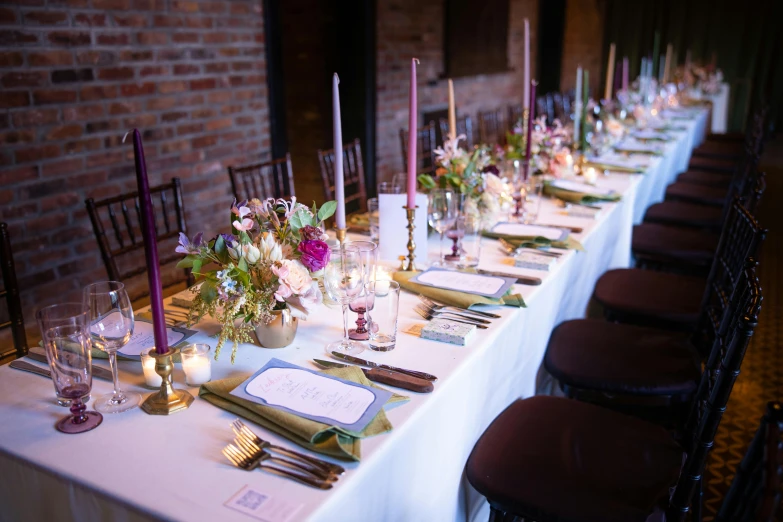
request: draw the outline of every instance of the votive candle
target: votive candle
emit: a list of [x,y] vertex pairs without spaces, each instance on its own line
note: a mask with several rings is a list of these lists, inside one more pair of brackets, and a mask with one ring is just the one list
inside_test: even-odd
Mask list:
[[196,386],[207,383],[211,380],[211,363],[209,355],[210,345],[202,344],[192,344],[185,348],[181,352],[182,365],[186,378],[186,382],[192,386]]

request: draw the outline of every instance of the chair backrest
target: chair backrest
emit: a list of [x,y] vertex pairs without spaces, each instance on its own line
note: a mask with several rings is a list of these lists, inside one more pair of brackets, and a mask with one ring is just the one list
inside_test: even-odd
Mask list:
[[479,141],[483,144],[493,145],[497,144],[501,145],[505,143],[505,135],[506,129],[505,116],[500,108],[493,110],[479,112],[478,116],[479,124]]
[[690,423],[691,429],[684,431],[684,440],[687,457],[666,512],[666,522],[685,522],[692,503],[697,501],[696,495],[709,452],[713,445],[716,433],[741,366],[748,345],[758,321],[762,300],[761,289],[755,273],[755,263],[750,262],[742,273],[742,277],[732,298],[733,304],[732,308],[737,316],[730,331],[720,341],[720,363],[718,372],[702,372],[699,389],[704,389],[706,400],[702,401],[695,397],[692,406],[694,422]]
[[514,128],[517,124],[524,125],[524,110],[522,104],[513,104],[508,106],[508,110],[507,131],[512,132]]
[[28,349],[18,283],[15,270],[7,224],[0,222],[0,271],[2,275],[3,287],[0,291],[0,299],[6,300],[8,320],[0,322],[0,330],[11,329],[14,348],[13,352],[0,348],[0,359],[15,352],[17,357],[21,357],[27,354]]
[[[146,272],[146,265],[138,255],[144,248],[144,241],[140,226],[141,212],[138,192],[134,191],[97,201],[89,197],[85,203],[109,278],[113,280],[124,282]],[[171,182],[151,188],[150,193],[155,211],[155,225],[158,244],[168,244],[177,239],[180,233],[187,233],[180,178],[173,178]],[[171,248],[160,249],[164,251],[170,250],[170,255],[160,255],[159,263],[162,267],[175,264],[183,258]],[[190,269],[185,269],[180,277],[164,281],[164,288],[185,280],[190,287],[195,281]],[[138,292],[130,291],[132,300],[148,295],[150,290],[143,285]]]
[[[562,122],[566,121],[567,112],[565,112],[563,98],[565,97],[559,92],[552,93],[554,114],[554,118],[558,119]],[[550,120],[550,124],[551,122],[554,120]]]
[[[343,160],[345,203],[347,212],[367,212],[367,195],[365,185],[365,177],[363,167],[361,147],[359,138],[343,146]],[[318,150],[318,157],[323,185],[324,195],[327,201],[334,199],[335,169],[334,165],[335,155],[334,149]]]
[[[437,146],[435,136],[435,123],[431,122],[417,129],[417,173],[433,174],[435,170],[435,159],[434,150]],[[409,134],[407,129],[400,129],[400,138],[403,161],[403,172],[407,172],[408,142],[408,138]]]
[[769,402],[759,427],[744,457],[737,470],[734,478],[715,519],[716,522],[774,522],[781,500],[781,476],[783,476],[783,402]]
[[[474,131],[471,116],[456,117],[456,129],[457,135],[465,135],[465,142],[460,141],[460,146],[464,149],[469,151],[473,149],[474,143]],[[449,126],[448,119],[444,118],[440,118],[439,123],[442,136],[447,137],[449,134]]]
[[269,198],[289,198],[295,195],[292,168],[290,154],[286,153],[285,157],[270,161],[239,166],[229,166],[228,171],[234,195],[237,201],[242,201],[257,198],[263,200]]

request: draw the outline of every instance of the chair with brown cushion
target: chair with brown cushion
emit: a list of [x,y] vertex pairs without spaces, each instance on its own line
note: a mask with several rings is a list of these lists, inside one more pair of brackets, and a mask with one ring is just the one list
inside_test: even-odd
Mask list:
[[265,162],[236,166],[229,166],[228,171],[235,199],[240,202],[255,198],[261,199],[274,198],[289,198],[295,195],[292,168],[290,154],[286,153],[285,157]]
[[715,519],[716,522],[774,522],[781,503],[781,479],[783,472],[783,402],[769,402],[759,427],[737,471]]
[[[457,136],[464,135],[464,139],[460,141],[460,147],[468,151],[473,149],[474,145],[474,130],[471,117],[470,116],[456,117],[456,130]],[[440,118],[439,123],[441,132],[441,136],[445,138],[449,136],[449,124],[447,118]]]
[[742,272],[744,260],[755,255],[766,233],[742,204],[739,198],[735,198],[725,223],[709,274],[706,278],[635,268],[609,270],[597,280],[592,299],[603,308],[604,316],[612,321],[692,332],[695,328],[701,310],[715,299],[730,294],[731,288]]
[[[137,277],[146,273],[146,264],[144,258],[144,241],[140,226],[140,205],[138,192],[134,191],[97,201],[89,197],[85,203],[101,253],[109,279],[126,283],[130,297],[134,301],[149,295],[147,281]],[[173,178],[171,182],[150,188],[151,198],[153,202],[158,249],[160,253],[159,264],[164,268],[163,279],[163,288],[191,286],[195,281],[190,269],[176,270],[175,266],[183,257],[174,251],[180,233],[187,233],[180,178]]]
[[504,112],[499,108],[494,110],[479,112],[478,116],[479,132],[479,143],[487,145],[505,144],[505,137],[506,125]]
[[22,357],[27,354],[28,348],[18,284],[7,224],[0,222],[0,273],[2,274],[3,288],[0,292],[0,297],[6,301],[8,319],[0,322],[0,330],[10,329],[14,345],[0,348],[0,360],[12,357]]
[[[367,195],[365,185],[365,176],[363,167],[361,147],[359,138],[343,146],[343,164],[346,213],[367,212]],[[335,179],[335,153],[333,148],[328,150],[318,150],[318,155],[325,199],[334,201]]]
[[[435,136],[435,125],[433,121],[417,129],[417,173],[424,174],[434,174],[435,168],[435,158],[434,151],[437,146]],[[408,133],[407,129],[399,129],[400,138],[403,161],[403,172],[407,172],[408,142]]]
[[700,519],[700,479],[748,344],[757,322],[761,304],[760,288],[756,285],[750,287],[739,308],[741,312],[736,326],[724,340],[719,372],[714,375],[702,374],[705,395],[694,397],[691,406],[691,419],[680,440],[676,440],[661,426],[598,406],[566,398],[539,396],[515,401],[493,421],[476,443],[466,464],[466,476],[471,485],[490,502],[490,522],[511,521],[518,517],[537,522],[649,522],[664,519],[668,522],[684,522],[693,509],[695,521]]

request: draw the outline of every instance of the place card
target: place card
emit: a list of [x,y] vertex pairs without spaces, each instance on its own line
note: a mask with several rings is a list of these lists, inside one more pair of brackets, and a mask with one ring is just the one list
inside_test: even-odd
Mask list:
[[[154,336],[154,332],[152,323],[142,319],[137,318],[134,322],[134,331],[128,343],[118,350],[118,353],[126,357],[135,358],[140,359],[140,354],[144,351],[148,351],[155,346]],[[169,346],[174,346],[196,334],[196,331],[183,328],[178,328],[171,327],[166,328],[168,343]],[[112,324],[123,320],[119,311],[114,311],[100,321],[105,328],[111,328]],[[92,325],[91,330],[98,326]]]
[[524,268],[536,270],[549,271],[556,262],[556,258],[535,253],[536,252],[521,252],[514,257],[514,266],[520,268]]
[[467,272],[461,272],[437,268],[431,268],[410,279],[412,282],[428,286],[498,299],[502,297],[517,280],[513,278],[483,275]]
[[569,230],[551,227],[540,226],[532,224],[502,222],[495,225],[491,230],[491,232],[508,236],[525,237],[543,237],[552,241],[562,241],[566,239],[569,234]]
[[550,185],[557,188],[574,192],[582,193],[591,196],[603,197],[615,195],[616,193],[613,189],[598,187],[593,185],[589,185],[569,180],[559,179],[551,182]]
[[[403,207],[407,206],[407,194],[378,194],[379,206],[379,260],[397,260],[399,256],[408,254],[407,245],[408,241],[407,216],[406,211]],[[415,230],[414,228],[415,254],[417,260],[426,261],[427,257],[428,233],[427,219],[428,207],[428,198],[426,194],[416,194],[416,210],[414,220]]]
[[261,521],[266,522],[286,522],[292,519],[296,513],[300,511],[302,504],[295,504],[260,491],[248,485],[246,485],[224,503],[226,507],[244,514]]
[[392,394],[388,391],[327,375],[274,358],[230,393],[235,396],[256,403],[279,409],[301,417],[354,432],[361,432],[383,407]]
[[420,338],[464,346],[473,333],[477,329],[475,325],[466,324],[461,322],[452,321],[445,319],[433,319],[421,329]]

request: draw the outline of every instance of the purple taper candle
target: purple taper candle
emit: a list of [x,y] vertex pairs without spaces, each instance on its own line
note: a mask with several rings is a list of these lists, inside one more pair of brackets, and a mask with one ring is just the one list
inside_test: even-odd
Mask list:
[[157,241],[155,225],[154,209],[151,198],[141,137],[138,129],[133,129],[133,135],[134,155],[141,216],[141,227],[145,248],[145,256],[149,286],[153,328],[156,353],[161,354],[168,352],[167,336],[162,297],[162,288],[159,267],[157,248]]
[[526,152],[526,163],[524,171],[524,178],[527,179],[529,171],[531,156],[533,122],[535,118],[535,103],[537,82],[535,80],[531,80],[530,84],[529,113],[527,125]]

